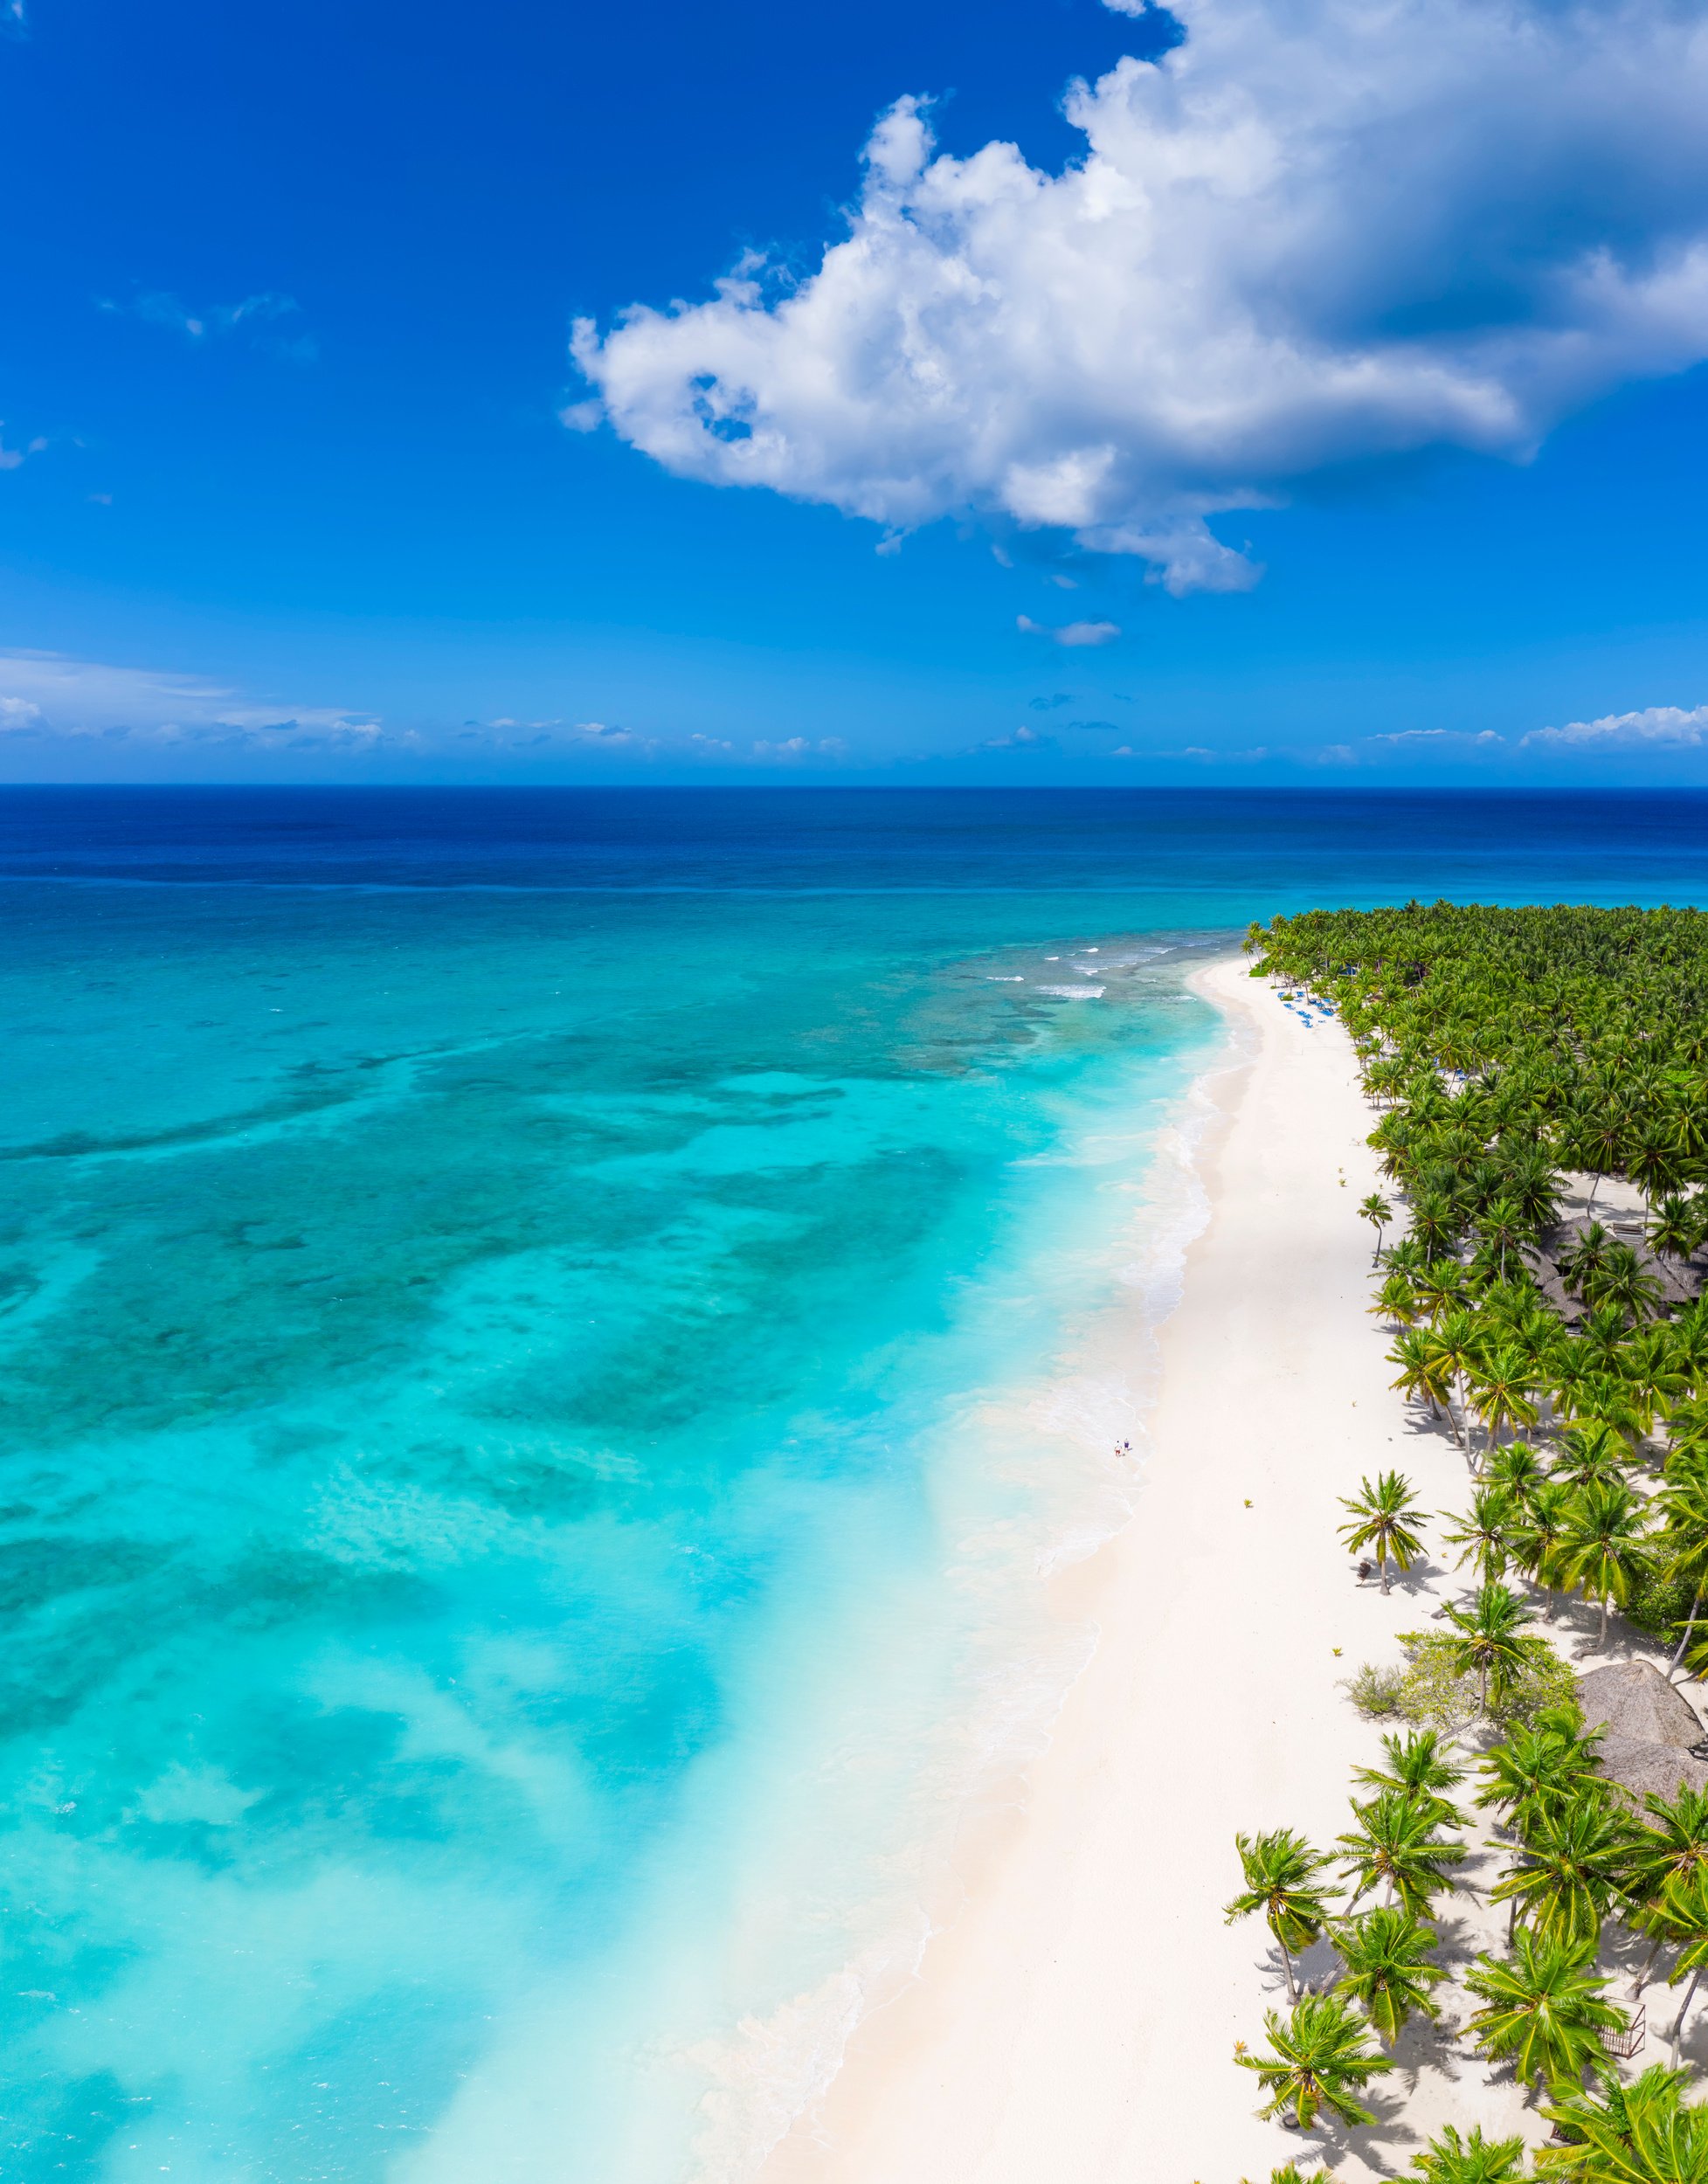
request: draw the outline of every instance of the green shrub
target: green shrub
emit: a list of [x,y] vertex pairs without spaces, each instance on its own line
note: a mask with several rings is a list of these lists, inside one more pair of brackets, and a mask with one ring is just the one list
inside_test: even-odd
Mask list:
[[[1479,1717],[1479,1679],[1476,1673],[1459,1673],[1454,1664],[1455,1641],[1444,1634],[1401,1633],[1400,1640],[1407,1650],[1407,1666],[1400,1677],[1396,1709],[1405,1719],[1451,1736],[1463,1731]],[[1545,1708],[1575,1707],[1575,1674],[1543,1637],[1529,1636],[1518,1641],[1525,1657],[1525,1668],[1501,1691],[1491,1691],[1489,1718],[1503,1728],[1532,1722]]]
[[1359,1712],[1371,1718],[1393,1718],[1400,1715],[1400,1699],[1407,1672],[1399,1667],[1380,1668],[1366,1662],[1343,1686]]
[[1670,1647],[1681,1634],[1681,1625],[1691,1614],[1695,1587],[1686,1579],[1652,1572],[1634,1585],[1625,1613],[1632,1624]]

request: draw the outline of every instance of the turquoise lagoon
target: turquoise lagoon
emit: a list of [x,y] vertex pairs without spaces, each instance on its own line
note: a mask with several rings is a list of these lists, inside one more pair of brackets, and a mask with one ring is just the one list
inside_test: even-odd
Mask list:
[[1702,803],[1546,799],[1517,803],[1315,798],[237,791],[6,792],[0,801],[1,996],[8,1067],[0,1176],[4,2022],[4,2176],[457,2184],[736,2184],[824,2078],[859,2012],[915,1960],[946,1829],[1042,1733],[1084,1642],[1043,1615],[1041,1579],[1132,1509],[1155,1326],[1197,1219],[1195,1082],[1227,1048],[1186,973],[1274,908],[1429,892],[1698,898]]

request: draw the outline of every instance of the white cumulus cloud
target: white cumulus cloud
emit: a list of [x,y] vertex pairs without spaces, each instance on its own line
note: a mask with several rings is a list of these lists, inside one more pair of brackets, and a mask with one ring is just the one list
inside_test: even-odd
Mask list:
[[1534,730],[1522,737],[1522,747],[1545,750],[1673,750],[1708,745],[1708,704],[1687,709],[1676,707],[1656,707]]
[[[1243,588],[1260,572],[1208,528],[1217,513],[1272,504],[1320,467],[1444,446],[1524,458],[1559,417],[1619,381],[1682,369],[1708,354],[1708,23],[1686,0],[1178,0],[1186,41],[1155,64],[1128,59],[1066,101],[1084,151],[1059,174],[1039,169],[999,141],[963,158],[936,152],[926,101],[904,97],[876,125],[847,231],[806,279],[749,256],[702,302],[633,306],[609,330],[578,323],[573,354],[605,416],[620,435],[681,475],[771,488],[902,530],[957,511],[1010,526],[1063,528],[1090,550],[1138,555],[1175,591]],[[584,429],[595,414],[583,399],[565,417]]]
[[1023,613],[1017,617],[1017,626],[1023,632],[1048,637],[1059,645],[1071,648],[1100,646],[1121,636],[1120,625],[1108,620],[1078,621],[1058,626],[1042,625]]

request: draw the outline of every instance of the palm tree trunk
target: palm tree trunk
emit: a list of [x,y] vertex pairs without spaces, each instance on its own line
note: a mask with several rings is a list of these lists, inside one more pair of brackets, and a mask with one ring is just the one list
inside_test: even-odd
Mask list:
[[1598,1643],[1598,1649],[1604,1651],[1607,1643],[1609,1607],[1609,1596],[1604,1593],[1601,1604],[1601,1620]]
[[1282,1952],[1290,2001],[1296,2004],[1299,1999],[1292,1958],[1283,1938],[1277,1931],[1276,1937]]
[[1385,1597],[1390,1593],[1390,1568],[1387,1557],[1384,1554],[1379,1558],[1379,1565],[1380,1572],[1380,1591]]
[[1701,1968],[1699,1966],[1693,1974],[1670,2036],[1673,2066],[1677,2068],[1683,2029],[1687,2014],[1701,1976]]
[[1640,1998],[1654,1970],[1655,1966],[1664,1946],[1665,1938],[1662,1935],[1654,1940],[1648,1956],[1639,1972],[1631,1990],[1634,1998]]
[[1691,1636],[1695,1621],[1700,1612],[1703,1596],[1699,1585],[1691,1607],[1690,1615],[1669,1665],[1668,1673],[1669,1680],[1676,1673]]

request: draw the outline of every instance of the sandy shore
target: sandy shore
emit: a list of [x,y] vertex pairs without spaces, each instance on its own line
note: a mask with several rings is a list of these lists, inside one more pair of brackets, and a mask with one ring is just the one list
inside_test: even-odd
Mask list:
[[1099,1643],[1011,1812],[965,1844],[963,1906],[933,1939],[913,1984],[862,2023],[827,2094],[775,2150],[764,2184],[1227,2184],[1320,2149],[1346,2180],[1403,2169],[1419,2136],[1450,2116],[1542,2135],[1511,2084],[1418,2034],[1393,2081],[1395,2127],[1326,2145],[1256,2120],[1257,2083],[1231,2064],[1234,2039],[1260,2040],[1264,2007],[1284,2000],[1270,1941],[1256,1921],[1228,1928],[1220,1910],[1239,1883],[1234,1830],[1295,1824],[1324,1844],[1345,1822],[1350,1767],[1378,1757],[1378,1738],[1337,1686],[1362,1660],[1397,1658],[1393,1633],[1416,1625],[1458,1586],[1436,1568],[1388,1599],[1356,1583],[1335,1530],[1358,1476],[1399,1461],[1434,1510],[1463,1505],[1466,1472],[1452,1446],[1416,1425],[1387,1386],[1386,1336],[1368,1316],[1372,1238],[1356,1202],[1378,1182],[1352,1055],[1338,1024],[1305,1028],[1234,960],[1199,973],[1200,989],[1234,1017],[1247,1058],[1213,1083],[1225,1118],[1206,1144],[1212,1220],[1189,1258],[1183,1302],[1163,1331],[1163,1384],[1135,1520],[1063,1584],[1062,1613],[1096,1620]]

